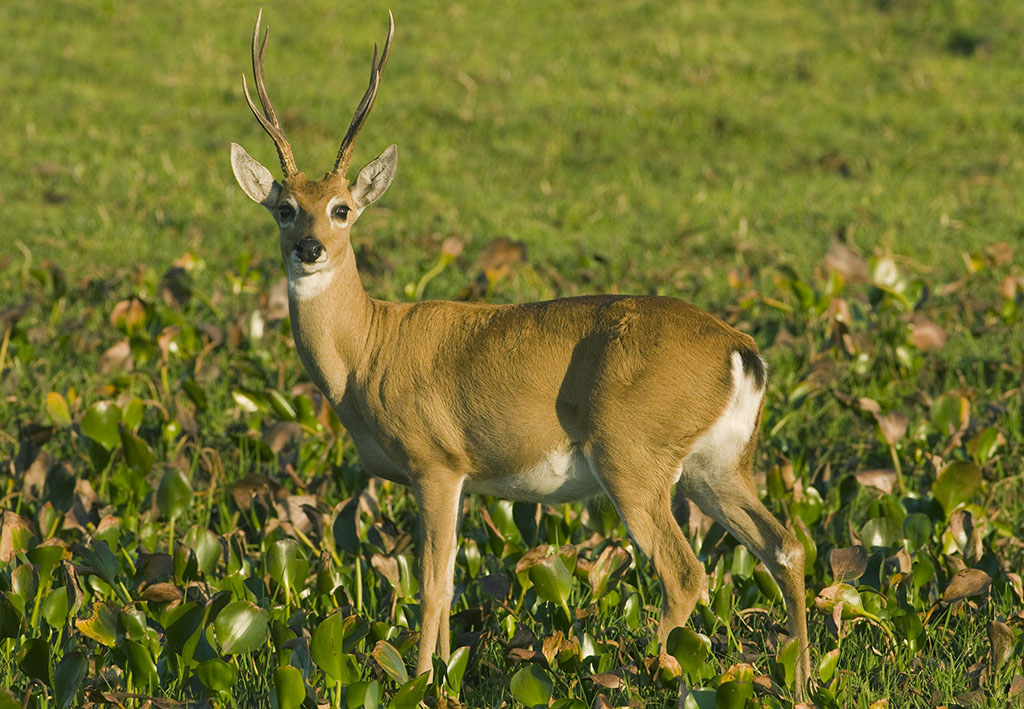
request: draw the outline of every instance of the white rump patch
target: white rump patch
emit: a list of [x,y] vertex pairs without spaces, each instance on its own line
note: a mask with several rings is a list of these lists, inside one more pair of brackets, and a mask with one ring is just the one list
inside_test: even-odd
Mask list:
[[335,275],[335,269],[328,265],[326,249],[317,261],[309,264],[301,262],[294,253],[287,261],[288,293],[290,298],[298,300],[306,300],[316,297],[330,285]]
[[507,499],[555,504],[589,498],[601,493],[602,489],[584,455],[576,448],[571,446],[564,449],[552,451],[531,467],[510,475],[475,481],[467,480],[466,488],[469,492],[488,494]]
[[719,419],[697,440],[678,468],[676,478],[677,482],[685,470],[702,473],[706,478],[712,480],[720,474],[734,468],[753,434],[759,409],[764,395],[764,389],[758,387],[755,379],[744,371],[742,358],[738,351],[732,353],[732,376],[735,386],[732,399]]

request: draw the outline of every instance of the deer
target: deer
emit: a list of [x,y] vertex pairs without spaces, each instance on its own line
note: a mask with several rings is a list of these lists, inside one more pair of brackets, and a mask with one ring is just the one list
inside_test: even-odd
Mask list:
[[517,304],[443,301],[389,302],[370,297],[361,284],[350,234],[361,213],[384,195],[396,175],[397,147],[392,144],[348,181],[347,174],[358,135],[374,104],[394,34],[394,16],[381,52],[374,46],[369,83],[343,138],[333,167],[318,181],[301,173],[265,86],[264,65],[269,30],[260,38],[261,11],[252,34],[252,66],[259,105],[251,97],[244,74],[241,85],[249,108],[273,142],[284,174],[281,181],[236,143],[231,144],[231,167],[241,189],[276,219],[286,274],[291,329],[300,359],[350,435],[364,468],[375,476],[409,486],[418,505],[422,621],[416,673],[432,673],[434,652],[448,661],[458,531],[464,495],[474,492],[518,501],[555,504],[603,496],[610,500],[636,545],[652,562],[663,590],[658,640],[686,623],[698,600],[707,594],[707,576],[672,512],[674,495],[685,496],[724,527],[766,565],[782,592],[789,633],[799,644],[795,694],[804,698],[810,671],[805,602],[803,545],[760,501],[752,473],[767,383],[766,366],[753,339],[693,304],[665,296],[591,295]]

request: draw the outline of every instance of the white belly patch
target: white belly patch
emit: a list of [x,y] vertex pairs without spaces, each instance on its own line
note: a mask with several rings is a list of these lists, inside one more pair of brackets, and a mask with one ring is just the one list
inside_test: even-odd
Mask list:
[[466,489],[470,492],[493,495],[507,499],[558,504],[587,498],[602,494],[602,489],[585,457],[577,448],[571,447],[564,450],[553,451],[545,456],[536,464],[528,469],[510,475],[481,480],[466,480]]

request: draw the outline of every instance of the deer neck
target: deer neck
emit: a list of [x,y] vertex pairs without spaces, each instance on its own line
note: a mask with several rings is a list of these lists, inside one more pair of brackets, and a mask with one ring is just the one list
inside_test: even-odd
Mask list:
[[288,284],[290,319],[297,350],[310,377],[334,405],[338,405],[344,395],[349,374],[360,365],[364,357],[373,314],[373,302],[366,294],[361,284],[352,247],[349,243],[341,261],[331,269],[312,275],[297,276],[289,271]]

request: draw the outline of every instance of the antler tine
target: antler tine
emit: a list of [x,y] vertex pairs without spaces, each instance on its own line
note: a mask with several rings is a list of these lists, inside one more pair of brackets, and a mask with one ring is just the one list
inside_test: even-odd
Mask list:
[[275,111],[266,91],[264,73],[264,61],[269,33],[269,28],[265,32],[261,43],[259,39],[259,32],[262,14],[261,9],[257,16],[252,39],[252,61],[254,77],[262,111],[256,105],[249,93],[245,76],[243,74],[243,90],[248,104],[252,112],[267,133],[273,140],[280,159],[285,178],[298,173],[298,171],[290,144],[286,138]]
[[336,175],[346,175],[357,137],[364,122],[373,106],[381,77],[389,56],[390,46],[394,33],[394,22],[392,14],[389,9],[389,32],[378,60],[378,50],[375,43],[373,60],[371,66],[369,85],[356,110],[353,118],[341,144],[335,165],[330,173]]

